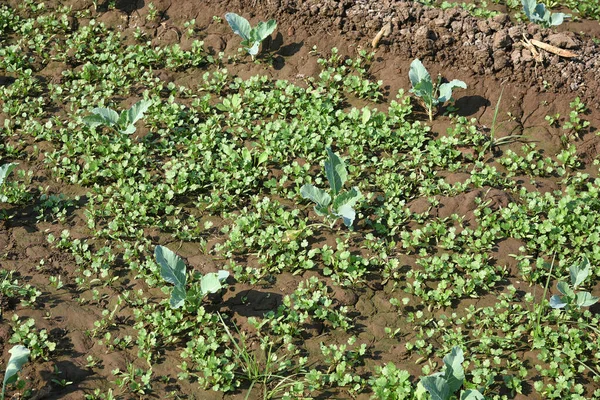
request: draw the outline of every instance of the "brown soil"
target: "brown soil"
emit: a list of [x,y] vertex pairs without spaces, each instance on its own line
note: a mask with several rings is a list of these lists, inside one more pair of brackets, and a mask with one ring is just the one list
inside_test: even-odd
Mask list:
[[[150,33],[154,44],[161,45],[177,42],[185,49],[192,43],[181,32],[185,21],[193,19],[208,50],[235,55],[240,42],[226,24],[213,24],[213,15],[222,16],[229,11],[245,15],[252,22],[274,18],[278,21],[278,30],[264,47],[274,54],[273,69],[251,63],[227,66],[230,72],[244,78],[257,74],[298,82],[318,72],[317,58],[310,52],[315,45],[324,55],[336,46],[342,55],[353,55],[360,49],[371,50],[370,43],[384,24],[391,22],[391,34],[381,40],[371,71],[374,79],[383,79],[388,101],[393,99],[399,88],[410,89],[408,74],[410,62],[418,56],[432,73],[464,80],[469,88],[459,93],[456,104],[460,114],[476,118],[482,123],[491,125],[495,106],[503,89],[498,136],[524,132],[533,127],[548,126],[543,117],[557,112],[568,116],[569,104],[577,95],[591,108],[587,118],[592,127],[577,144],[578,152],[590,167],[600,148],[600,138],[594,132],[600,125],[600,47],[590,39],[600,36],[600,28],[597,21],[566,23],[557,32],[533,25],[514,25],[505,14],[487,21],[479,20],[458,9],[442,11],[411,2],[384,0],[374,2],[365,0],[312,0],[196,1],[156,0],[152,2],[158,11],[159,21],[147,21],[149,0],[117,1],[117,9],[109,11],[101,4],[96,12],[92,0],[46,1],[49,9],[61,3],[77,10],[91,9],[98,19],[132,37],[135,28],[140,27]],[[50,361],[27,365],[24,375],[35,390],[35,399],[81,399],[96,388],[107,388],[115,379],[110,371],[116,368],[125,369],[128,361],[138,359],[135,351],[109,352],[86,335],[105,309],[113,310],[118,293],[112,289],[101,289],[98,301],[75,290],[76,267],[73,257],[58,250],[46,240],[49,233],[59,238],[63,229],[69,230],[72,237],[86,237],[85,219],[78,210],[65,226],[54,223],[37,223],[33,208],[21,210],[18,216],[0,227],[0,263],[3,269],[18,271],[16,277],[39,288],[43,293],[39,308],[32,309],[0,301],[5,315],[15,312],[21,317],[34,317],[38,328],[46,328],[58,346]],[[336,288],[335,294],[338,304],[349,305],[359,316],[359,342],[372,343],[381,362],[410,360],[403,346],[389,339],[382,327],[393,326],[397,314],[389,305],[390,294],[382,287],[366,287],[355,293]],[[283,274],[271,288],[240,284],[224,295],[223,302],[242,329],[247,329],[245,319],[276,308],[283,296],[293,291],[302,277]],[[175,390],[180,398],[201,399],[242,399],[244,394],[224,396],[214,392],[202,392],[192,383],[176,380],[178,350],[167,350],[162,361],[154,367],[155,376],[172,377],[154,386],[155,392],[147,398],[160,398]],[[474,198],[486,192],[486,188],[457,197],[440,198],[441,205],[433,213],[441,218],[457,213],[469,221],[475,208]],[[579,57],[568,59],[542,52],[542,59],[537,61],[521,42],[523,35],[573,51]],[[25,169],[35,171],[34,185],[50,185],[53,192],[85,195],[86,191],[54,182],[41,162],[33,161]],[[214,271],[220,263],[185,245],[180,250],[189,265],[199,270]],[[560,127],[529,132],[549,154],[560,149]],[[521,243],[515,240],[501,243],[493,257],[516,276],[515,261],[506,255],[516,252]],[[157,76],[181,84],[198,81],[204,72],[172,74],[158,72]],[[6,321],[0,321],[0,354],[3,360],[8,360],[10,330]],[[66,65],[48,65],[35,72],[50,79],[58,79]],[[492,190],[485,195],[499,208],[511,200],[502,191]],[[432,127],[436,134],[444,133],[448,123],[441,117]],[[60,276],[65,286],[57,290],[47,282],[50,276]],[[318,347],[319,326],[307,342],[307,348]],[[88,368],[86,358],[91,355],[99,360],[102,367]],[[402,364],[415,376],[421,375],[420,365]],[[74,382],[65,388],[52,383],[52,379]],[[90,301],[83,305],[78,300],[83,296]],[[7,3],[16,8],[19,2],[11,0]],[[123,326],[131,325],[124,314]],[[552,179],[541,183],[552,187]],[[333,342],[342,342],[344,338],[331,338]],[[416,213],[422,205],[412,204]],[[481,300],[477,306],[483,306],[489,300]],[[520,148],[519,143],[507,148]]]

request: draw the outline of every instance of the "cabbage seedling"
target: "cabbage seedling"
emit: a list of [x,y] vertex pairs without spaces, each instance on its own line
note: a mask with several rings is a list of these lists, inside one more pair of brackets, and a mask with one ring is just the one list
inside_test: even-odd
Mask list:
[[354,221],[356,214],[353,206],[363,197],[357,187],[353,187],[350,191],[340,192],[347,179],[347,172],[344,162],[328,146],[327,150],[329,160],[325,162],[325,172],[330,185],[330,193],[329,193],[310,184],[305,184],[301,189],[301,194],[304,199],[309,199],[316,203],[314,207],[315,212],[321,216],[326,216],[341,217],[344,223],[347,227],[351,227]]
[[17,374],[21,369],[23,365],[27,362],[31,351],[24,346],[20,345],[17,345],[12,347],[9,351],[11,355],[5,372],[3,381],[2,390],[0,394],[0,400],[4,400],[5,394],[6,385],[13,383],[17,380]]
[[[456,346],[452,348],[451,353],[446,355],[443,359],[444,365],[444,370],[429,376],[421,378],[417,388],[416,394],[418,399],[425,399],[424,390],[429,393],[431,399],[440,400],[448,400],[452,398],[457,398],[453,395],[463,386],[465,376],[463,367],[464,357],[461,347]],[[476,389],[463,390],[458,398],[461,400],[483,400],[484,396]]]
[[419,59],[414,59],[410,66],[409,75],[412,86],[411,92],[420,97],[428,113],[430,121],[433,119],[434,109],[448,101],[452,100],[452,90],[457,87],[466,89],[467,85],[462,81],[455,79],[446,83],[441,83],[441,76],[438,76],[438,82],[434,85],[430,75]]
[[575,293],[575,290],[586,280],[590,273],[590,263],[587,257],[584,256],[580,264],[569,267],[571,285],[563,281],[558,282],[557,287],[561,294],[561,296],[557,295],[552,296],[550,300],[550,307],[557,309],[567,307],[567,308],[575,306],[579,308],[582,307],[588,307],[598,302],[600,298],[593,296],[589,292],[581,291]]
[[562,13],[552,13],[547,9],[543,3],[537,4],[535,0],[522,0],[523,10],[527,17],[530,21],[538,24],[544,27],[557,26],[563,23],[564,18],[570,17],[570,15]]
[[[161,268],[161,275],[164,280],[174,285],[174,288],[171,294],[170,301],[171,308],[175,309],[180,308],[184,304],[187,297],[186,286],[186,266],[182,258],[166,247],[158,245],[155,249],[154,255],[157,262]],[[210,293],[215,293],[223,287],[222,283],[229,275],[228,271],[221,270],[215,273],[210,273],[206,274],[200,278],[200,289],[194,291],[199,293],[200,299]]]
[[235,34],[239,35],[243,39],[241,43],[254,60],[254,57],[258,54],[260,43],[274,32],[277,26],[276,20],[270,20],[267,22],[259,22],[256,27],[252,28],[249,22],[245,18],[234,13],[226,13],[225,17],[230,26]]
[[135,123],[142,118],[145,113],[152,103],[150,100],[141,100],[131,106],[129,110],[124,110],[119,114],[115,111],[109,108],[96,108],[92,109],[92,114],[83,118],[84,123],[91,128],[94,128],[102,125],[110,127],[123,134],[133,134],[136,130]]

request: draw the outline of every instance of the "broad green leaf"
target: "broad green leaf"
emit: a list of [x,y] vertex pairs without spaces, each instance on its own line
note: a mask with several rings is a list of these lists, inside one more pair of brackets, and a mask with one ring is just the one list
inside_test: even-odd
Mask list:
[[235,34],[241,36],[243,40],[251,40],[250,31],[251,33],[251,26],[249,22],[245,18],[234,13],[226,13],[225,18]]
[[[109,108],[95,108],[91,111],[93,115],[99,116],[103,120],[103,124],[105,124],[111,127],[118,124],[119,118],[119,114],[115,111]],[[86,120],[84,117],[84,122]]]
[[171,308],[175,309],[179,308],[184,305],[186,297],[187,297],[186,288],[184,287],[175,286],[172,291],[171,294],[169,301]]
[[483,400],[486,398],[477,390],[473,389],[469,389],[462,392],[461,393],[460,400]]
[[446,367],[444,373],[444,377],[447,381],[450,393],[455,393],[463,384],[465,376],[464,371],[462,364],[464,360],[463,350],[459,346],[454,346],[451,351],[452,352],[448,354],[442,359]]
[[578,292],[576,296],[575,303],[580,307],[588,307],[593,305],[597,303],[599,299],[599,298],[591,295],[591,293],[587,292]]
[[[104,116],[97,114],[93,114],[83,118],[83,122],[90,128],[94,128],[101,125],[107,125],[107,122],[106,118]],[[108,124],[109,126],[113,126],[110,124]]]
[[413,88],[417,86],[420,82],[432,82],[431,77],[429,73],[419,59],[416,59],[411,62],[409,73],[409,78],[412,84]]
[[136,130],[135,126],[133,124],[129,124],[123,129],[119,129],[119,132],[122,134],[133,134]]
[[465,89],[468,87],[465,82],[455,79],[449,82],[441,84],[439,88],[439,93],[440,95],[438,99],[439,103],[442,104],[448,101],[452,98],[452,90],[457,87]]
[[183,305],[186,295],[186,267],[184,261],[175,253],[166,247],[158,245],[155,249],[155,259],[161,267],[161,275],[164,280],[176,286],[171,295],[171,304],[172,308],[178,308]]
[[[148,100],[140,100],[131,106],[131,107],[127,112],[127,123],[132,125],[136,123],[140,119],[142,118],[144,114],[152,104],[152,101]],[[135,132],[135,127],[134,130]]]
[[551,307],[555,309],[559,309],[563,308],[569,304],[567,302],[563,300],[563,298],[557,295],[553,295],[550,299],[550,301],[549,303]]
[[10,173],[15,169],[18,164],[16,163],[7,163],[1,166],[0,167],[0,186],[4,184],[4,182]]
[[552,13],[552,14],[549,20],[549,24],[552,26],[557,26],[562,24],[564,20],[564,18],[568,18],[569,16],[568,14],[560,13]]
[[330,147],[327,148],[328,158],[329,158],[325,163],[325,169],[326,175],[330,185],[333,195],[336,196],[340,191],[347,179],[347,173],[344,162],[332,151]]
[[254,44],[250,47],[246,49],[248,53],[252,56],[254,56],[258,54],[260,42],[254,42]]
[[28,360],[31,351],[24,346],[20,345],[17,345],[12,347],[9,351],[11,355],[6,369],[3,381],[2,394],[2,399],[4,396],[5,385],[12,383],[16,381],[18,372],[20,371],[22,367]]
[[329,214],[329,210],[327,206],[325,206],[315,205],[314,208],[315,213],[320,216],[328,216]]
[[328,193],[321,189],[317,188],[310,184],[306,184],[302,186],[300,193],[304,199],[309,199],[316,203],[320,207],[325,207],[325,208],[329,206],[331,202],[331,197]]
[[217,277],[219,280],[219,281],[223,282],[228,278],[230,274],[229,271],[225,270],[218,270],[217,273]]
[[346,204],[337,208],[336,215],[342,218],[344,223],[348,228],[352,227],[354,221],[356,217],[356,213],[354,209],[351,205]]
[[356,216],[356,213],[354,209],[354,205],[362,198],[362,195],[357,187],[353,187],[350,191],[341,194],[337,196],[334,200],[333,204],[333,208],[335,211],[335,215],[342,218],[344,223],[348,227],[352,226]]
[[530,21],[533,21],[533,14],[535,13],[535,9],[537,5],[536,0],[522,0],[522,2],[523,10],[527,17]]
[[572,265],[569,270],[570,273],[571,283],[574,288],[578,287],[589,275],[590,271],[590,264],[589,259],[585,256],[583,256],[581,261],[579,265]]
[[559,281],[557,285],[557,289],[564,295],[572,298],[575,294],[574,292],[569,285],[569,284],[563,281]]
[[277,27],[277,24],[275,20],[270,20],[267,22],[259,22],[257,26],[251,30],[251,38],[256,42],[261,42],[273,33]]
[[424,377],[420,381],[422,385],[429,393],[432,400],[449,400],[451,392],[450,388],[446,380],[443,376],[435,375]]
[[[201,278],[200,285],[202,294],[205,295],[209,293],[215,293],[222,288],[222,280],[219,274],[214,272],[212,273],[208,273]],[[227,276],[224,277],[225,280],[229,274],[227,272]]]

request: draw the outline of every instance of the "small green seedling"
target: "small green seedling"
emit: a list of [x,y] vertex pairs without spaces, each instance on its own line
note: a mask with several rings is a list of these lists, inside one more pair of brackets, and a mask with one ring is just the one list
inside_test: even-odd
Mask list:
[[563,13],[552,13],[547,9],[543,3],[537,4],[535,0],[522,0],[523,10],[527,17],[530,21],[538,24],[544,27],[557,26],[563,23],[563,19],[571,16]]
[[[164,280],[174,285],[174,288],[171,294],[170,301],[171,308],[176,309],[182,307],[188,297],[186,289],[187,278],[186,277],[186,266],[182,258],[166,247],[158,245],[155,249],[155,258],[157,262],[161,267],[161,275]],[[208,273],[200,278],[200,286],[199,290],[193,290],[198,294],[201,299],[210,293],[216,293],[223,287],[223,283],[229,275],[228,271],[220,270],[215,273]]]
[[258,54],[260,43],[274,32],[277,27],[277,24],[275,20],[270,20],[267,22],[259,22],[256,27],[252,28],[249,22],[245,18],[234,13],[226,13],[225,17],[233,31],[243,39],[241,43],[254,60],[254,57]]
[[118,132],[124,134],[133,134],[136,130],[135,123],[140,120],[153,102],[149,100],[141,100],[136,103],[128,110],[124,110],[119,114],[115,111],[109,108],[100,108],[100,107],[92,109],[92,114],[83,118],[84,123],[91,128],[103,125],[114,129]]
[[[0,167],[0,188],[4,183],[5,181],[8,176],[14,169],[19,164],[13,163],[8,163],[1,166]],[[0,194],[0,202],[5,202],[8,200],[6,196]]]
[[575,290],[586,280],[589,275],[591,270],[588,258],[584,256],[580,264],[571,266],[569,270],[570,274],[571,285],[564,281],[559,281],[557,287],[562,295],[555,295],[550,298],[550,307],[557,309],[578,307],[576,308],[588,307],[598,302],[600,298],[593,296],[589,292],[581,291],[575,293]]
[[[443,360],[445,366],[443,371],[421,378],[416,391],[417,399],[426,399],[425,392],[428,392],[431,400],[449,400],[456,397],[454,395],[463,385],[465,378],[464,370],[462,364],[464,361],[463,351],[460,347],[456,346],[452,348],[451,353],[446,355]],[[484,396],[476,389],[461,390],[459,400],[483,400]]]
[[410,66],[409,76],[412,86],[411,92],[420,97],[428,113],[430,121],[433,119],[434,109],[437,113],[437,107],[452,99],[452,91],[455,87],[466,89],[467,85],[462,81],[455,79],[446,83],[441,83],[441,76],[438,76],[438,80],[435,86],[429,73],[419,59],[414,59]]
[[13,383],[17,380],[17,375],[23,366],[28,360],[30,353],[29,349],[21,345],[17,345],[12,347],[9,351],[11,355],[4,376],[2,388],[2,392],[0,394],[0,400],[4,400],[5,394],[6,385]]
[[354,206],[362,197],[362,195],[357,187],[353,187],[350,191],[340,192],[347,179],[347,172],[344,162],[328,146],[327,151],[329,159],[325,163],[325,172],[331,189],[329,193],[310,184],[305,184],[301,189],[301,194],[304,199],[309,199],[316,203],[314,207],[315,212],[321,216],[331,216],[335,218],[342,217],[344,224],[348,227],[352,227],[356,214]]

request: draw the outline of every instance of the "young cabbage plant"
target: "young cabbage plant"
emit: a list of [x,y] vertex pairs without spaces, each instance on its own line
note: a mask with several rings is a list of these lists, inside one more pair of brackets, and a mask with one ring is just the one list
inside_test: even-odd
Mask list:
[[[158,245],[155,249],[155,258],[161,269],[161,275],[164,280],[174,285],[170,299],[170,306],[174,309],[180,308],[188,298],[188,293],[186,289],[187,283],[186,270],[186,266],[182,258],[166,247]],[[208,273],[200,277],[199,288],[193,287],[191,291],[197,296],[200,301],[209,293],[216,293],[223,287],[223,283],[229,275],[228,271],[220,270],[215,273]]]
[[452,100],[452,90],[456,87],[466,89],[467,85],[462,81],[455,79],[446,83],[441,83],[441,76],[438,76],[438,82],[434,84],[430,75],[419,59],[414,59],[410,66],[409,76],[412,86],[411,92],[420,98],[428,113],[430,121],[432,121],[435,110],[436,114],[438,106]]
[[559,281],[557,287],[561,294],[562,295],[553,295],[550,300],[550,306],[556,309],[577,307],[578,308],[591,306],[599,301],[600,298],[593,296],[588,292],[582,291],[574,292],[587,278],[591,272],[590,263],[587,257],[584,256],[580,264],[571,266],[569,270],[570,274],[571,285],[564,281]]
[[267,22],[259,22],[257,26],[252,28],[249,22],[245,18],[234,13],[226,13],[225,17],[235,34],[239,35],[242,39],[241,43],[249,54],[254,58],[258,53],[261,42],[268,37],[275,31],[277,24],[275,20],[270,20]]
[[142,118],[152,103],[150,100],[141,100],[131,106],[129,110],[124,110],[119,114],[115,111],[109,108],[100,108],[100,107],[92,109],[92,114],[83,118],[84,123],[91,128],[94,128],[98,126],[107,126],[122,134],[133,134],[136,130],[135,123]]
[[327,192],[310,184],[303,185],[301,189],[301,196],[305,199],[309,199],[316,203],[314,207],[315,212],[321,216],[330,217],[334,217],[334,224],[336,218],[341,217],[345,225],[350,228],[353,224],[356,214],[354,207],[357,202],[362,199],[362,195],[357,187],[352,187],[351,190],[342,192],[342,188],[347,179],[347,172],[344,162],[328,147],[327,149],[328,159],[325,163],[325,172],[330,185],[330,193]]
[[[435,400],[449,400],[456,397],[455,394],[463,385],[465,378],[464,370],[462,364],[464,361],[463,351],[460,347],[456,346],[452,348],[451,353],[446,355],[443,359],[444,365],[444,370],[426,377],[422,377],[417,387],[416,394],[417,399],[421,400],[426,398],[426,392],[429,393],[430,399]],[[484,396],[476,389],[462,390],[458,399],[461,400],[483,400]]]
[[552,13],[547,9],[543,3],[537,4],[535,0],[522,0],[523,10],[527,17],[530,21],[540,25],[547,28],[551,26],[557,26],[563,23],[564,19],[570,17],[570,15],[562,13]]
[[[7,163],[1,166],[0,167],[0,187],[3,185],[6,179],[11,172],[15,169],[18,164],[14,163]],[[8,200],[6,196],[1,194],[0,195],[0,202],[5,202]]]
[[17,380],[17,374],[21,369],[23,365],[27,362],[31,351],[24,346],[20,345],[17,345],[12,347],[9,351],[11,355],[5,372],[3,381],[2,390],[0,393],[0,400],[4,400],[5,394],[6,385],[13,383]]

